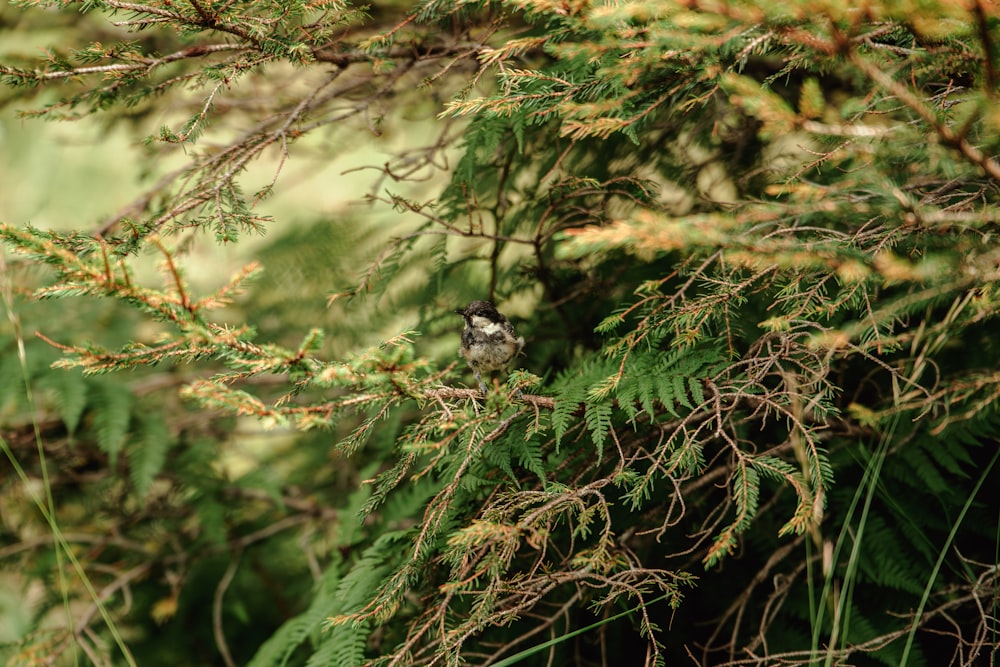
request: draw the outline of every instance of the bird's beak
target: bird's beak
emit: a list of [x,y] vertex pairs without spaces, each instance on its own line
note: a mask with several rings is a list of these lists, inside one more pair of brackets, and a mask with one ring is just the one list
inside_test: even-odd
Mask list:
[[464,317],[465,311],[464,309],[463,309],[456,309],[452,312],[455,312],[456,314],[463,315]]

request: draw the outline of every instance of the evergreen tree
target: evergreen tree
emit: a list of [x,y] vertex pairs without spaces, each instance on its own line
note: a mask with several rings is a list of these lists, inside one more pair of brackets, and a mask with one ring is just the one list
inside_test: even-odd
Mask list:
[[[0,603],[6,664],[447,665],[461,664],[970,665],[997,659],[999,512],[995,501],[1000,353],[991,321],[1000,308],[1000,207],[1000,9],[985,0],[901,2],[494,2],[351,5],[335,1],[23,0],[0,13],[0,35],[57,33],[61,39],[41,59],[8,50],[0,62],[5,109],[17,109],[24,124],[92,117],[144,137],[149,165],[141,197],[118,203],[100,223],[67,232],[0,220],[4,311],[0,428],[5,459],[0,565],[13,585]],[[295,183],[288,170],[315,151],[334,156],[402,133],[420,115],[419,129],[370,171],[369,208],[318,216],[305,200],[294,213],[265,214],[267,203]],[[456,354],[462,321],[454,311],[479,298],[494,301],[528,342],[518,368],[481,393]],[[205,245],[235,245],[263,233],[246,268],[210,287],[199,277]],[[252,169],[271,169],[261,188]]]

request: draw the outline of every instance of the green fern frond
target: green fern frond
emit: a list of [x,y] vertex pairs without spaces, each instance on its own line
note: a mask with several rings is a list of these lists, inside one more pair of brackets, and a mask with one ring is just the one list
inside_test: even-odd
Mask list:
[[[592,390],[594,386],[606,381],[613,374],[613,368],[607,360],[596,357],[591,357],[582,363],[574,374],[564,374],[558,377],[552,386],[554,402],[551,421],[557,446],[573,422],[573,418],[580,412],[582,406],[586,406],[593,398]],[[603,440],[606,430],[598,436]],[[595,422],[594,427],[600,426]]]
[[167,453],[173,443],[173,438],[164,419],[160,415],[146,415],[139,421],[136,440],[131,445],[128,452],[130,478],[139,498],[145,500],[155,478],[162,470],[166,462]]
[[626,360],[623,376],[616,389],[619,404],[633,421],[638,412],[637,403],[642,412],[652,417],[663,411],[678,419],[681,415],[680,409],[692,410],[705,403],[703,381],[717,373],[723,358],[713,347],[676,349],[668,351],[633,351]]
[[372,633],[372,625],[367,622],[357,622],[349,625],[345,624],[335,626],[327,630],[317,648],[310,656],[305,667],[326,667],[333,665],[348,667],[359,667],[367,663],[365,653],[366,646]]
[[[336,558],[327,568],[323,575],[317,583],[314,597],[306,610],[287,621],[261,645],[248,663],[246,667],[285,667],[299,647],[308,640],[315,638],[314,644],[318,647],[311,659],[323,651],[324,644],[329,643],[331,638],[318,634],[323,619],[327,617],[335,602],[334,593],[340,581],[342,563]],[[327,661],[317,664],[332,664]]]
[[512,448],[514,456],[516,456],[521,465],[538,477],[540,481],[544,482],[548,475],[546,463],[543,457],[542,447],[541,443],[533,439],[516,439]]
[[66,372],[46,375],[39,379],[38,386],[50,392],[52,402],[55,406],[68,431],[72,436],[76,431],[88,403],[90,391],[90,386],[81,373],[73,372]]
[[602,460],[604,444],[609,433],[612,427],[612,405],[608,402],[599,402],[597,403],[586,403],[584,418],[590,432],[593,443],[597,451],[597,462]]
[[89,400],[93,411],[93,426],[98,446],[108,455],[111,468],[116,467],[118,455],[124,446],[132,417],[132,394],[125,385],[109,382],[97,385]]
[[327,629],[339,625],[353,623],[352,613],[358,611],[374,597],[375,593],[384,583],[384,578],[394,565],[400,561],[400,543],[408,542],[412,531],[397,530],[384,533],[377,538],[362,554],[346,574],[341,577],[333,595],[339,603],[334,611],[339,615],[327,618],[325,625]]

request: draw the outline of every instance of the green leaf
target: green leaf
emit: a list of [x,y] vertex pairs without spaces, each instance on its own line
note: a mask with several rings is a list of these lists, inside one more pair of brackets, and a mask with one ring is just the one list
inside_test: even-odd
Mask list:
[[110,467],[114,469],[117,464],[118,455],[124,445],[131,418],[132,394],[128,387],[119,383],[110,381],[99,384],[92,397],[93,415],[93,424],[99,448],[108,455]]
[[263,643],[248,663],[246,667],[283,667],[288,664],[296,650],[308,639],[314,636],[324,618],[328,616],[334,603],[334,593],[340,581],[342,564],[340,559],[334,551],[334,558],[317,584],[317,589],[309,606],[304,612],[288,620]]
[[591,433],[592,440],[597,450],[597,461],[600,462],[602,458],[604,444],[611,426],[612,405],[608,402],[600,402],[586,405],[585,414],[585,419],[587,426]]
[[88,385],[81,372],[72,371],[51,373],[40,378],[39,385],[51,391],[52,400],[70,435],[74,434],[79,424],[88,400]]
[[138,438],[129,451],[130,475],[134,487],[139,498],[144,500],[148,494],[154,479],[161,471],[166,461],[166,455],[172,443],[172,439],[167,424],[160,415],[150,415],[142,418],[139,423]]

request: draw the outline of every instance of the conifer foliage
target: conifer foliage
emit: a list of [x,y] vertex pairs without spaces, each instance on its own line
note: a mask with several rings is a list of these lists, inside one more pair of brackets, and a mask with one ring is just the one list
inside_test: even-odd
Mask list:
[[[0,219],[3,307],[0,419],[4,456],[0,566],[17,593],[0,599],[0,618],[11,618],[0,652],[9,665],[59,664],[392,665],[522,664],[637,665],[987,665],[998,656],[998,507],[1000,352],[993,319],[1000,311],[1000,9],[992,2],[538,1],[383,3],[156,0],[150,2],[22,0],[3,10],[0,32],[58,30],[67,39],[40,58],[7,52],[0,63],[4,112],[62,122],[92,116],[142,133],[151,158],[182,163],[96,225],[65,233]],[[347,131],[375,141],[430,100],[429,136],[373,167],[369,207],[340,220],[264,215],[260,204],[290,185],[284,166],[319,146],[332,152]],[[519,367],[482,396],[456,361],[460,306],[483,297],[495,301],[529,342]],[[188,276],[199,244],[239,244],[250,234],[267,234],[254,261],[211,291]],[[271,166],[273,181],[247,193],[249,167]],[[246,452],[260,434],[275,434],[260,451]]]

